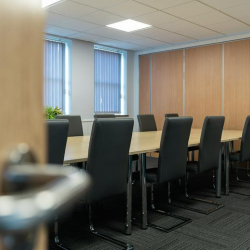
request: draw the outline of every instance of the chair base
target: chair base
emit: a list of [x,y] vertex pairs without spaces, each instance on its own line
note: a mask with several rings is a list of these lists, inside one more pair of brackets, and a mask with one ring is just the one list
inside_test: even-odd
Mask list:
[[187,199],[204,203],[214,205],[215,207],[209,210],[205,210],[194,208],[172,202],[168,204],[175,207],[181,208],[195,212],[196,212],[207,215],[212,213],[224,207],[224,204],[220,204],[212,201],[202,199],[194,197],[188,197],[190,196],[184,198],[186,198]]
[[[246,196],[250,196],[250,187],[248,188],[249,187],[245,187],[243,186],[230,183],[230,187],[231,186],[242,188],[246,188],[245,189],[249,190],[249,193],[245,193],[239,192],[233,190],[229,190],[230,193],[232,193],[241,195]],[[237,182],[245,183],[249,183],[250,185],[250,182],[248,181],[243,181],[238,179]]]
[[61,244],[58,236],[55,236],[55,243],[58,248],[65,250],[70,250],[70,249],[63,246],[62,243]]

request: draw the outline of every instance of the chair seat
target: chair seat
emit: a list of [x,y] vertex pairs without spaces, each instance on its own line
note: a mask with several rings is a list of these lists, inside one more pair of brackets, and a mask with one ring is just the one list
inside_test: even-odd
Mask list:
[[188,148],[188,151],[194,151],[199,150],[199,146],[192,146]]
[[240,161],[240,151],[236,151],[238,152],[232,153],[230,154],[229,159],[231,161]]
[[[146,172],[146,181],[150,183],[157,183],[157,168],[153,168],[155,169],[147,169]],[[135,180],[139,180],[140,178],[140,172],[135,172],[133,173],[132,174],[132,179]]]
[[199,169],[198,166],[198,162],[196,161],[189,161],[191,162],[187,162],[187,172],[190,172],[197,173]]

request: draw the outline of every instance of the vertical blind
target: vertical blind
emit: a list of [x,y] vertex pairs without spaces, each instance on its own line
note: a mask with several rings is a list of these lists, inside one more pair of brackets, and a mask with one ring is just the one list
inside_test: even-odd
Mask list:
[[45,40],[44,45],[44,106],[50,106],[55,107],[57,106],[63,110],[64,110],[64,99],[65,77],[65,44],[58,42]]
[[95,63],[95,77],[94,75],[95,83],[95,113],[121,113],[121,54],[119,53],[112,52],[95,49],[94,53],[95,59],[94,57]]

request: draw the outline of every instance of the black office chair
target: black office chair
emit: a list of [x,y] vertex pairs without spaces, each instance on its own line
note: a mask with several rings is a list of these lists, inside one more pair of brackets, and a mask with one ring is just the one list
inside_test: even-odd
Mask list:
[[[56,164],[62,167],[63,165],[64,157],[67,141],[69,126],[69,121],[67,120],[62,120],[58,121],[54,120],[47,120],[46,124],[47,126],[47,144],[48,142],[47,151],[47,162],[50,164]],[[54,224],[55,242],[57,246],[63,249],[67,249],[60,243],[58,232],[58,217],[56,214]]]
[[96,114],[95,113],[94,118],[116,118],[115,115],[116,114]]
[[183,222],[169,228],[165,228],[154,224],[147,224],[156,229],[166,232],[170,232],[174,230],[191,222],[191,219],[165,212],[160,209],[156,209],[154,203],[154,184],[160,185],[168,183],[168,200],[171,204],[170,189],[170,181],[176,180],[182,178],[186,176],[186,171],[187,159],[186,154],[188,146],[188,142],[190,134],[193,118],[191,117],[185,117],[181,118],[166,118],[164,124],[161,140],[158,163],[158,168],[152,169],[147,170],[146,177],[146,181],[151,184],[151,207],[153,210],[162,214],[176,218]]
[[154,116],[153,114],[146,114],[142,115],[137,115],[138,120],[140,129],[141,132],[152,131],[157,131],[157,128]]
[[69,130],[68,135],[69,137],[78,136],[83,136],[83,130],[82,125],[81,116],[77,115],[58,115],[54,118],[59,119],[67,119],[69,122]]
[[[241,142],[241,146],[240,151],[234,152],[235,153],[230,153],[229,159],[231,163],[234,162],[236,163],[236,180],[239,182],[246,183],[250,183],[249,181],[241,180],[240,179],[238,175],[239,162],[240,163],[247,163],[247,172],[248,172],[249,167],[250,155],[250,116],[247,116],[244,126],[242,136]],[[233,190],[230,190],[230,192],[239,194],[249,196],[250,194],[247,194]],[[234,186],[236,186],[246,188],[246,187],[238,185],[233,185],[232,183],[229,185]],[[247,173],[248,177],[250,177],[248,173]]]
[[[216,196],[219,198],[221,195],[221,139],[225,118],[226,117],[220,116],[207,116],[204,121],[201,136],[199,148],[199,157],[198,161],[187,162],[187,175],[186,182],[185,186],[187,186],[188,174],[199,174],[203,173],[207,171],[216,171]],[[204,214],[209,214],[223,207],[225,205],[214,202],[193,197],[189,197],[186,187],[186,197],[192,200],[214,205],[215,207],[209,210],[203,210],[195,208],[178,205],[177,206],[193,211],[198,212]]]
[[167,113],[169,114],[165,114],[165,118],[179,117],[180,116],[176,113]]
[[88,196],[85,202],[88,206],[89,210],[89,215],[90,231],[96,236],[100,237],[105,240],[109,241],[126,249],[134,249],[131,245],[120,241],[99,233],[95,231],[92,221],[92,213],[91,206],[95,203],[114,196],[127,193],[127,198],[125,232],[127,234],[131,234],[131,159],[128,163],[129,157],[129,151],[132,135],[134,120],[129,118],[121,119],[101,118],[103,119],[95,119],[93,125],[89,147],[89,151],[87,165],[87,171],[93,179],[93,187]]

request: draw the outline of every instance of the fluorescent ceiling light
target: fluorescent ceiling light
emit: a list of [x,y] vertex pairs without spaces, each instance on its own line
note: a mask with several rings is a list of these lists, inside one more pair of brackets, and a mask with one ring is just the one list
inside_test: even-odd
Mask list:
[[58,3],[62,1],[65,1],[63,0],[42,0],[42,8],[44,8],[54,4]]
[[112,24],[106,26],[109,27],[120,30],[128,32],[130,32],[138,30],[153,27],[150,25],[146,24],[136,21],[129,19],[126,20]]

